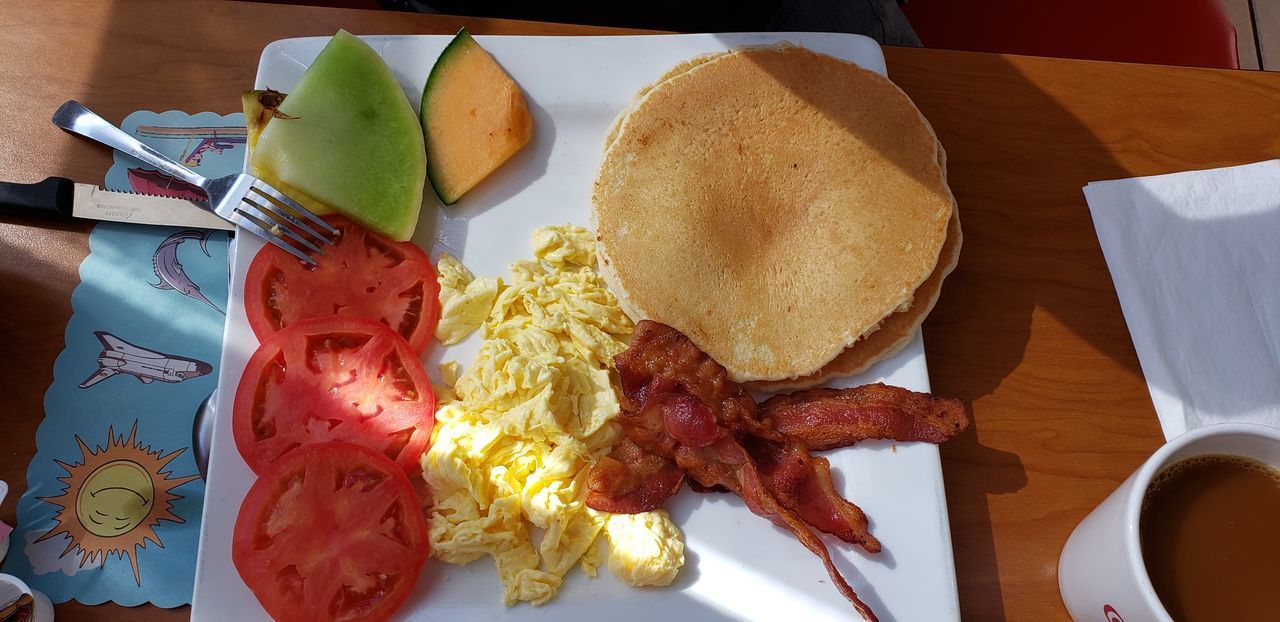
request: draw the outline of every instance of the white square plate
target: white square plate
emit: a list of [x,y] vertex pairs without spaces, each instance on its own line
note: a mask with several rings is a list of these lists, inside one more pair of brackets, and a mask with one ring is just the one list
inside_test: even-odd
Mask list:
[[[691,57],[743,45],[788,41],[887,73],[881,51],[870,38],[846,34],[775,33],[608,37],[477,37],[525,90],[536,123],[533,143],[453,207],[442,208],[428,190],[416,241],[432,252],[451,251],[478,275],[505,275],[509,263],[532,256],[530,234],[537,226],[570,222],[588,226],[590,191],[609,124],[637,90],[654,81],[676,63]],[[820,561],[787,532],[753,514],[732,494],[697,494],[686,488],[667,507],[686,535],[686,567],[669,588],[641,589],[626,586],[604,569],[595,580],[571,569],[558,597],[545,606],[503,607],[495,568],[487,559],[459,567],[429,559],[417,590],[396,619],[466,621],[495,619],[625,621],[850,620],[857,614],[831,584]],[[953,559],[938,448],[926,443],[871,442],[829,453],[838,490],[865,510],[885,551],[875,556],[827,537],[834,558],[857,592],[884,620],[940,622],[959,619]],[[230,542],[239,504],[255,477],[236,451],[228,409],[244,366],[257,344],[246,319],[241,295],[248,263],[263,243],[252,235],[238,235],[233,246],[232,283],[220,375],[218,405],[207,486],[192,615],[196,621],[234,620],[244,622],[267,617],[232,565]],[[391,67],[415,108],[428,73],[449,36],[365,36]],[[255,86],[289,92],[328,38],[279,40],[264,49]],[[917,337],[904,351],[844,385],[882,380],[916,390],[929,390],[922,341]],[[427,370],[435,376],[440,359],[470,363],[479,343],[474,339],[429,355]]]

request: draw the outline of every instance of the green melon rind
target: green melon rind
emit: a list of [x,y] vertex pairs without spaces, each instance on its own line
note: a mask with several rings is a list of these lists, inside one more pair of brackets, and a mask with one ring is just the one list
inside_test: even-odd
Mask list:
[[[370,46],[342,29],[333,36],[278,110],[297,119],[277,119],[267,125],[251,158],[252,168],[280,172],[279,179],[370,229],[397,240],[410,238],[418,222],[426,173],[426,153],[418,118],[393,72]],[[316,129],[317,118],[329,124]]]
[[[462,28],[444,49],[434,64],[424,87],[423,94],[420,105],[420,118],[424,139],[427,140],[427,130],[430,107],[428,105],[429,98],[436,88],[440,88],[444,70],[450,64],[454,57],[466,49],[478,45],[466,29]],[[444,187],[444,180],[440,178],[441,172],[437,170],[432,161],[428,160],[426,169],[427,175],[433,189],[442,202],[446,205],[453,205],[460,199],[463,193],[454,194]]]

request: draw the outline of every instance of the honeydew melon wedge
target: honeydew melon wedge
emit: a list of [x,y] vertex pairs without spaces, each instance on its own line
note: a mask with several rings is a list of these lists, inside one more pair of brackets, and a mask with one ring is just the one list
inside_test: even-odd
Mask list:
[[329,207],[366,227],[396,240],[409,240],[418,222],[426,171],[426,154],[418,119],[389,67],[371,47],[345,30],[334,35],[291,92],[267,115],[261,98],[245,94],[246,119],[251,135],[250,171],[314,211],[324,212]]
[[427,153],[427,172],[433,188],[443,203],[452,205],[529,142],[533,132],[533,121],[520,88],[490,54],[478,45],[464,27],[444,50],[434,65],[425,86],[420,108]]
[[312,212],[319,215],[333,213],[333,209],[307,195],[298,189],[275,177],[273,172],[253,166],[253,154],[262,132],[272,118],[291,118],[278,111],[278,107],[286,95],[274,90],[265,90],[253,90],[242,93],[242,105],[247,131],[246,142],[250,157],[250,169],[253,174],[295,200]]

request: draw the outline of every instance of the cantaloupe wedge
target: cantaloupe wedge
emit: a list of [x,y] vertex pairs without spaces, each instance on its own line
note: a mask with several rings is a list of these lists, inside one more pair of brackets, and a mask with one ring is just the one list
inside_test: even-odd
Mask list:
[[426,157],[419,121],[392,71],[372,48],[344,30],[336,33],[272,115],[251,120],[265,125],[252,143],[250,171],[315,211],[325,205],[370,229],[397,240],[408,240],[417,225],[425,179]]
[[533,132],[533,122],[524,97],[518,86],[489,53],[479,46],[466,30],[462,29],[444,50],[434,65],[425,86],[420,108],[427,153],[427,173],[433,187],[442,202],[452,205],[529,142]]

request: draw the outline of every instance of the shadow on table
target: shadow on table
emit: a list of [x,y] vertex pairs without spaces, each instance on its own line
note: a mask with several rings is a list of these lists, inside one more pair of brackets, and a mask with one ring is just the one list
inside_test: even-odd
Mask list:
[[[915,100],[948,151],[948,183],[956,197],[965,239],[957,270],[947,279],[942,296],[923,328],[933,390],[970,404],[971,429],[942,447],[958,587],[964,619],[1006,619],[1005,602],[1039,599],[1051,610],[1056,606],[1056,580],[1052,586],[1035,584],[1026,594],[1008,594],[1001,581],[1002,564],[1007,576],[1031,577],[1037,570],[1056,568],[1057,553],[1069,532],[1052,529],[1038,531],[1035,522],[1041,516],[1075,509],[1055,505],[1051,497],[1040,508],[1023,501],[1013,522],[1007,510],[1002,514],[1002,535],[998,544],[991,511],[998,498],[1021,492],[1029,486],[1028,468],[1036,470],[1039,484],[1025,493],[1041,499],[1046,494],[1044,471],[1052,465],[1036,464],[1045,451],[1039,444],[1065,423],[1044,419],[1036,413],[985,412],[982,399],[1000,390],[1002,383],[1024,362],[1034,322],[1057,321],[1128,375],[1142,377],[1081,189],[1089,181],[1130,177],[1133,174],[1113,157],[1110,147],[1004,57],[972,54],[964,65],[969,76],[930,67],[927,58],[940,52],[920,51],[908,67],[895,63],[890,49],[889,75]],[[1037,127],[1003,131],[1010,119],[1034,118]],[[977,104],[970,84],[982,84],[987,91]],[[1027,179],[1054,180],[1052,185],[1030,185]],[[1007,433],[1015,425],[1026,433],[1013,436]],[[1054,570],[1043,570],[1047,581],[1053,581]],[[1073,178],[1080,170],[1090,178]]]
[[[949,516],[958,590],[964,619],[1006,619],[998,558],[989,502],[991,496],[1013,494],[1028,486],[1028,477],[1022,459],[1015,453],[983,445],[978,439],[980,424],[969,407],[972,424],[970,429],[948,442],[942,449]],[[963,471],[955,468],[955,463],[965,463]]]

